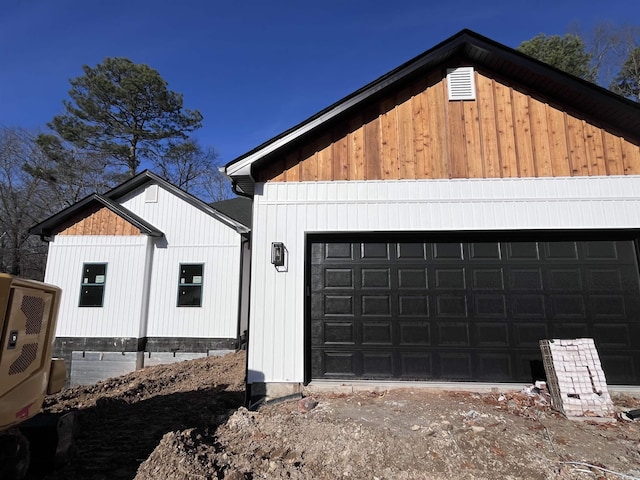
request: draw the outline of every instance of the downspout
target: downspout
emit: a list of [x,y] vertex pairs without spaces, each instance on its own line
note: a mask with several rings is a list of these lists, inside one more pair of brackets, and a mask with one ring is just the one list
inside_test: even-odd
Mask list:
[[144,353],[146,349],[150,299],[152,273],[153,267],[153,261],[155,246],[155,239],[151,236],[147,236],[146,250],[145,255],[145,263],[143,275],[143,283],[141,304],[139,324],[138,342],[136,356],[136,370],[140,369],[144,367]]

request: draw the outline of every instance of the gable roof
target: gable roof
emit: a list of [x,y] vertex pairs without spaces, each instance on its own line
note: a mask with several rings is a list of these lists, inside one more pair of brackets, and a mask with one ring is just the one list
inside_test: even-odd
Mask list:
[[465,29],[453,36],[333,104],[304,121],[228,163],[224,168],[226,175],[232,180],[234,191],[247,195],[253,195],[255,183],[253,175],[254,169],[262,166],[293,144],[342,117],[364,103],[377,97],[402,83],[455,60],[463,60],[497,73],[552,99],[564,107],[591,117],[636,141],[640,140],[640,104],[624,98],[599,86],[576,77],[469,30]]
[[119,199],[133,191],[148,183],[156,183],[176,196],[192,206],[213,217],[237,231],[239,233],[248,233],[250,230],[250,224],[246,225],[234,218],[215,208],[167,181],[161,177],[148,170],[147,169],[104,194],[105,197],[115,200]]
[[95,193],[90,195],[34,226],[29,229],[29,233],[41,236],[43,238],[53,235],[57,227],[71,220],[84,211],[94,206],[105,207],[139,229],[141,233],[154,237],[163,237],[164,233],[129,210],[117,203],[101,195]]
[[[118,201],[127,194],[149,183],[154,183],[159,185],[192,206],[211,216],[239,233],[249,233],[251,224],[246,224],[230,215],[209,205],[165,180],[152,172],[146,170],[101,195],[96,193],[88,196],[67,208],[55,214],[29,229],[29,233],[43,237],[52,235],[57,227],[67,222],[85,210],[97,204],[104,206],[131,223],[144,234],[152,236],[164,236],[163,232],[153,226],[140,217],[121,205]],[[241,210],[240,205],[234,210]]]

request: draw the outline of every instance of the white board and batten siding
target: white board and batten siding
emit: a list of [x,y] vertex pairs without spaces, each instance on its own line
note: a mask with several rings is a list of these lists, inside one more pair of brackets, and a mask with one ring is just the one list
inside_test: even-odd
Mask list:
[[[305,235],[309,233],[336,232],[472,231],[586,229],[623,229],[640,227],[640,176],[598,177],[368,181],[301,182],[257,184],[254,200],[252,243],[253,254],[248,371],[248,382],[304,382],[304,337]],[[271,242],[284,242],[287,253],[286,271],[277,271],[270,261]]]
[[[157,241],[159,246],[153,253],[152,288],[150,292],[148,321],[146,336],[155,337],[233,338],[237,336],[241,236],[231,227],[194,207],[160,186],[150,185],[145,189],[133,192],[120,200],[122,205],[164,232],[165,238]],[[201,307],[177,307],[177,297],[180,264],[203,264],[202,303]],[[156,190],[156,195],[148,195],[148,189]]]
[[[85,236],[57,235],[49,245],[45,281],[62,287],[62,293],[56,333],[57,337],[138,337],[142,303],[142,288],[132,289],[131,285],[142,285],[147,244],[151,239],[145,235],[133,236]],[[107,263],[103,307],[78,307],[79,303],[84,263]]]

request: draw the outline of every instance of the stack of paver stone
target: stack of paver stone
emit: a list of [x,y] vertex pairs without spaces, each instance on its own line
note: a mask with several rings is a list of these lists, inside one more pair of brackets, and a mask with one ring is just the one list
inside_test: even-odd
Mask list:
[[583,418],[612,417],[614,413],[613,403],[609,394],[605,377],[593,339],[586,339],[541,340],[540,343],[545,371],[547,376],[547,383],[554,408],[562,412],[569,418]]

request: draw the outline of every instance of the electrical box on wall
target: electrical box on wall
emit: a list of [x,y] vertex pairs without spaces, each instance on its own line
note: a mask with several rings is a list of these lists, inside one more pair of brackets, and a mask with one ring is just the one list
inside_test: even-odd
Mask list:
[[271,258],[271,262],[274,266],[279,267],[284,266],[285,262],[285,248],[283,242],[273,242],[272,245]]

